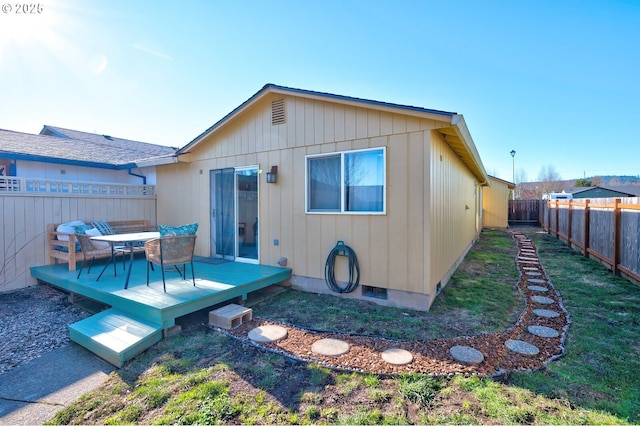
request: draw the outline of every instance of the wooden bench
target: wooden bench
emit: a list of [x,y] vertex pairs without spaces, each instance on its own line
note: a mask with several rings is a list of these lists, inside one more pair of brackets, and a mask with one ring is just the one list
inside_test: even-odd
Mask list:
[[[49,264],[64,263],[68,263],[69,271],[76,271],[76,262],[84,259],[82,252],[76,251],[76,239],[74,234],[69,234],[57,231],[59,224],[47,224],[47,248],[49,260]],[[139,220],[108,221],[109,224],[116,233],[125,233],[146,231],[150,231],[148,220],[143,219]],[[64,236],[68,237],[68,241],[62,241],[57,236]],[[84,223],[91,224],[90,221]]]

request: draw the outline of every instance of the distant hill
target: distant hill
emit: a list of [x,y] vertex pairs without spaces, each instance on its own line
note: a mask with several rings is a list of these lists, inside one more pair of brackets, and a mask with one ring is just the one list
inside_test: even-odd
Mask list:
[[[596,176],[598,177],[587,178],[590,180],[600,179],[602,181],[597,186],[613,187],[631,185],[633,186],[640,185],[640,177],[636,176]],[[575,178],[573,181],[575,182]]]
[[[591,180],[594,186],[612,187],[629,186],[640,186],[640,176],[595,176],[586,178],[586,180]],[[575,187],[575,182],[579,179],[562,180],[558,181],[562,188],[571,187]],[[535,185],[541,182],[526,182],[527,185]]]
[[[592,186],[597,186],[614,189],[640,196],[640,176],[593,176],[585,179],[592,181]],[[519,198],[525,199],[529,198],[539,198],[539,188],[543,187],[543,182],[524,182],[518,185]],[[571,179],[554,182],[553,191],[560,192],[575,187],[575,182],[579,179]]]

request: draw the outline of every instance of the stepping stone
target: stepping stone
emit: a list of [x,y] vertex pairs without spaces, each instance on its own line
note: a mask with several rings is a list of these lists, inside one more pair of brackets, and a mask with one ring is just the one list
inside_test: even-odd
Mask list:
[[525,355],[535,355],[539,353],[539,349],[535,345],[519,340],[510,340],[505,341],[505,346],[510,350],[517,353]]
[[249,339],[258,342],[266,343],[273,342],[286,338],[288,333],[286,329],[280,326],[274,325],[265,325],[252,329],[248,334]]
[[518,263],[531,264],[539,264],[539,262],[538,261],[524,260],[518,259],[517,261]]
[[539,269],[535,267],[528,267],[526,266],[522,268],[523,270],[532,271],[536,271]]
[[531,272],[526,272],[526,275],[531,276],[540,276],[543,274],[539,272],[535,272],[529,271]]
[[539,260],[539,258],[532,256],[518,256],[517,260],[523,261],[538,262]]
[[559,332],[556,330],[552,328],[544,326],[529,326],[527,329],[529,333],[541,337],[553,338],[559,336]]
[[530,278],[532,279],[528,279],[529,284],[530,283],[537,284],[542,284],[546,283],[546,280],[542,279]]
[[413,355],[408,351],[403,349],[397,348],[391,348],[382,352],[381,356],[384,361],[390,364],[397,365],[403,365],[411,363],[413,359]]
[[471,364],[477,364],[481,363],[484,359],[483,354],[479,351],[471,347],[459,345],[451,347],[449,351],[453,358],[457,361],[462,363]]
[[546,304],[544,305],[556,303],[555,302],[553,299],[547,297],[541,296],[532,296],[531,299],[533,301],[540,304]]
[[347,353],[349,350],[350,346],[347,342],[337,339],[328,338],[319,340],[313,343],[311,348],[312,352],[320,355],[331,356],[338,356]]
[[548,288],[540,286],[530,285],[532,286],[527,286],[528,289],[532,291],[545,292],[549,291],[548,290]]
[[561,315],[557,312],[552,310],[542,309],[534,309],[533,312],[535,315],[546,318],[556,318],[560,316]]

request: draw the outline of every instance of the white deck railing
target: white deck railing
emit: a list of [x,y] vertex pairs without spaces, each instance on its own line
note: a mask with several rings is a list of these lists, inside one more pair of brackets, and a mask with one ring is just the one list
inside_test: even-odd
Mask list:
[[0,176],[0,195],[20,194],[21,195],[55,195],[100,196],[127,197],[145,197],[154,198],[156,195],[156,189],[155,185],[90,182],[69,181],[35,178],[11,177]]

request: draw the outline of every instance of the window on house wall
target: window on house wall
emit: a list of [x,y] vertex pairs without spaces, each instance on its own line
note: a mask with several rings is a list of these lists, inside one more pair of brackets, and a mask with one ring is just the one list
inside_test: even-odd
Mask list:
[[307,213],[362,213],[381,214],[386,212],[385,198],[386,186],[386,148],[377,148],[366,150],[350,151],[319,155],[307,156],[306,170],[307,188]]
[[0,160],[0,176],[9,176],[10,174],[10,161],[6,160]]

